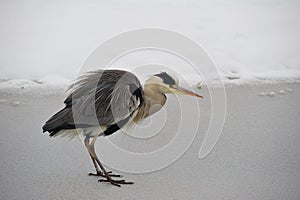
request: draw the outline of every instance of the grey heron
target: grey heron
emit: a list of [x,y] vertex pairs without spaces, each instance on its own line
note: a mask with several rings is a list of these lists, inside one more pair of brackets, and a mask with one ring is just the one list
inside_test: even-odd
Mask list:
[[70,93],[64,102],[65,107],[50,118],[43,127],[43,132],[49,132],[49,137],[62,136],[74,136],[78,133],[84,135],[84,142],[97,173],[90,173],[89,175],[99,176],[104,177],[98,182],[108,182],[119,187],[123,184],[133,184],[133,182],[127,182],[124,180],[117,180],[112,177],[122,177],[113,173],[110,171],[106,171],[96,154],[94,146],[97,138],[100,136],[108,136],[116,132],[121,128],[131,124],[137,123],[142,120],[160,110],[164,105],[167,98],[166,93],[189,95],[201,98],[203,97],[193,92],[183,88],[178,85],[179,81],[176,77],[165,72],[163,72],[150,76],[145,82],[143,88],[138,78],[132,73],[128,71],[118,70],[96,70],[87,73],[78,78],[69,88]]

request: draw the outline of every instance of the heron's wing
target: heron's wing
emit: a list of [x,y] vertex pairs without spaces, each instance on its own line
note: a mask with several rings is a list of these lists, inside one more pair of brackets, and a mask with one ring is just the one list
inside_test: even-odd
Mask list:
[[72,107],[73,119],[75,124],[88,125],[105,125],[105,126],[117,123],[131,115],[141,104],[143,100],[143,93],[141,85],[136,76],[130,72],[118,70],[96,70],[98,71],[93,71],[86,74],[81,77],[76,81],[74,83],[70,89],[71,93],[65,101],[66,107]]

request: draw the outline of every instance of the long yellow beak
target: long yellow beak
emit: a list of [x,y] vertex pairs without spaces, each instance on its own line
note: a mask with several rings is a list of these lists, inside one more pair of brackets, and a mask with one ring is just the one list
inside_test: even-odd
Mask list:
[[173,89],[173,93],[187,95],[194,96],[199,98],[203,98],[204,97],[198,94],[188,90],[179,86],[174,87],[171,89]]

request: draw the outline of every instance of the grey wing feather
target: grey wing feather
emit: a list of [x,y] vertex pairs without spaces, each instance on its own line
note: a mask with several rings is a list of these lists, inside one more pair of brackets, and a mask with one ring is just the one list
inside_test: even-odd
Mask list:
[[62,130],[80,128],[87,128],[87,127],[100,125],[110,127],[108,132],[105,134],[109,135],[118,130],[119,125],[123,126],[125,121],[129,119],[135,110],[137,110],[142,104],[144,98],[143,95],[143,91],[140,83],[136,76],[129,72],[118,70],[96,70],[88,73],[80,77],[73,83],[69,89],[69,95],[64,102],[67,106],[54,115],[47,121],[43,127],[44,132],[49,132],[50,136],[54,136]]
[[141,90],[141,84],[135,75],[129,72],[120,70],[98,70],[87,73],[74,82],[69,90],[70,94],[65,101],[66,106],[72,106],[73,117],[76,124],[99,125],[111,125],[127,117],[140,106],[144,95],[140,92],[138,96],[132,89],[131,86],[140,90]]

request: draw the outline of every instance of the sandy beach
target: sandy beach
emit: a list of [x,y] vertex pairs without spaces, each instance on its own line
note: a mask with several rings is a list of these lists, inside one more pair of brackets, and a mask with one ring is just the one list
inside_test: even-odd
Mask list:
[[[2,91],[0,95],[0,108],[1,114],[0,125],[1,129],[0,150],[1,154],[0,171],[0,199],[4,200],[25,199],[114,199],[212,199],[300,199],[300,138],[299,134],[300,126],[299,120],[300,106],[300,84],[265,84],[256,86],[235,86],[226,88],[227,98],[227,114],[224,128],[221,137],[213,151],[204,159],[198,159],[198,152],[204,137],[203,133],[209,116],[208,112],[210,105],[205,99],[201,103],[201,124],[194,142],[181,158],[168,167],[158,171],[142,174],[135,174],[113,171],[123,174],[125,179],[134,181],[135,185],[125,185],[120,188],[107,184],[97,182],[98,178],[88,176],[94,169],[86,150],[79,139],[68,140],[57,138],[49,138],[46,134],[42,134],[41,127],[48,117],[62,107],[64,97],[61,93],[48,95],[42,95],[26,93],[9,94]],[[133,142],[126,144],[129,148],[134,149],[143,145],[143,143]],[[173,99],[169,96],[167,107],[176,109]],[[208,96],[207,89],[201,91],[204,96]],[[117,140],[121,133],[116,133],[113,139]],[[274,91],[275,95],[262,95],[272,91]],[[101,154],[97,149],[101,143],[97,143],[96,151]],[[278,92],[288,88],[287,92]],[[170,120],[176,121],[170,114]],[[171,130],[163,134],[172,134]]]

